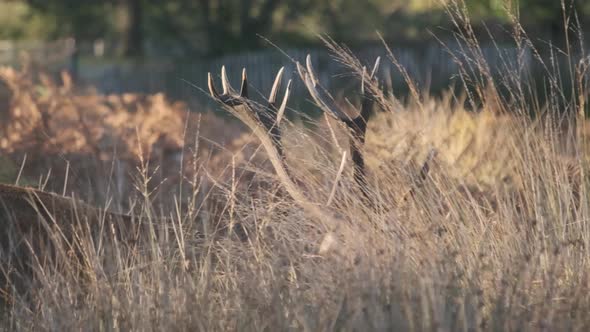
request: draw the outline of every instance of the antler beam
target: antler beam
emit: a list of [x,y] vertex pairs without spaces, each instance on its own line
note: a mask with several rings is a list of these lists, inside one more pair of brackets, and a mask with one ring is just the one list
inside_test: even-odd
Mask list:
[[259,138],[282,184],[291,197],[310,214],[315,217],[328,229],[333,229],[338,223],[334,216],[321,209],[307,198],[305,194],[300,190],[291,178],[285,165],[282,146],[280,141],[281,137],[279,125],[284,115],[291,89],[291,81],[288,82],[282,102],[279,107],[276,101],[278,90],[279,90],[284,69],[280,70],[277,75],[267,101],[268,105],[265,107],[256,103],[248,98],[247,89],[247,78],[244,69],[243,73],[240,94],[234,92],[225,73],[225,68],[222,68],[222,74],[223,94],[217,93],[211,74],[209,72],[209,89],[212,96],[218,101],[227,106],[229,111],[252,130],[255,135]]

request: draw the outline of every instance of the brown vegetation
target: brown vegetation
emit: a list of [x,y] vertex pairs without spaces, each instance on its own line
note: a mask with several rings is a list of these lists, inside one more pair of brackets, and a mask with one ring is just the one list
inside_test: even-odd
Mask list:
[[[364,153],[366,164],[366,185],[360,192],[353,165],[344,154],[351,135],[342,121],[322,120],[317,129],[299,126],[284,118],[280,123],[280,148],[274,128],[281,106],[252,104],[226,86],[220,99],[231,104],[229,110],[249,127],[261,142],[248,138],[244,158],[232,152],[182,149],[187,173],[180,176],[183,189],[173,188],[172,206],[153,200],[149,168],[140,168],[136,189],[141,204],[131,214],[151,221],[155,228],[165,216],[170,232],[145,231],[146,240],[130,249],[123,240],[101,232],[80,239],[78,254],[85,259],[83,282],[79,277],[81,268],[68,265],[67,253],[57,253],[54,264],[34,264],[30,276],[21,280],[31,292],[10,297],[6,326],[21,329],[84,329],[301,330],[588,330],[590,323],[586,314],[590,308],[588,271],[590,260],[590,204],[588,198],[586,120],[582,117],[588,89],[583,85],[571,97],[551,84],[547,100],[508,98],[499,93],[493,76],[483,77],[464,99],[451,93],[439,99],[421,94],[419,89],[404,103],[383,92],[375,81],[364,80],[379,112],[368,123],[365,144],[351,147]],[[361,64],[343,49],[331,44],[338,58],[362,79],[366,75]],[[204,117],[187,126],[199,134],[197,142],[204,142]],[[424,161],[429,159],[427,176],[415,186]],[[257,116],[270,109],[273,116],[267,125]],[[501,78],[517,84],[533,84],[506,74]],[[478,57],[470,62],[485,67]],[[239,181],[241,170],[249,180]],[[267,155],[257,153],[260,143]],[[309,82],[321,90],[321,82]],[[318,106],[326,106],[323,94]],[[261,162],[253,165],[250,156]]]
[[[177,192],[179,183],[189,178],[204,182],[216,182],[231,176],[232,159],[236,164],[253,163],[254,149],[244,149],[253,144],[238,126],[209,113],[201,115],[186,113],[186,104],[167,102],[162,94],[148,96],[136,94],[103,96],[90,89],[84,90],[73,87],[68,73],[61,73],[61,83],[57,83],[46,73],[37,70],[32,63],[24,63],[21,70],[7,67],[0,68],[5,108],[1,109],[3,120],[0,135],[1,168],[0,181],[15,181],[25,186],[0,184],[0,241],[3,251],[2,262],[11,262],[12,269],[4,269],[2,274],[12,280],[23,277],[23,268],[28,271],[35,259],[42,261],[59,253],[59,249],[78,255],[83,241],[97,236],[97,231],[106,232],[125,245],[133,247],[149,228],[139,227],[151,221],[145,218],[145,203],[136,188],[140,186],[151,193],[148,203],[174,203],[172,192]],[[208,210],[222,209],[216,199],[218,190],[204,185],[198,199],[207,197]],[[199,157],[182,159],[184,151],[193,151],[199,147]],[[232,126],[235,139],[226,134],[220,138],[219,133]],[[160,216],[154,229],[158,230],[164,220],[170,220],[169,216]],[[77,269],[84,270],[89,262],[79,259]],[[139,168],[146,178],[132,178]],[[82,201],[80,196],[96,205],[109,208],[97,208]],[[193,177],[197,172],[206,174],[204,178]],[[62,195],[55,194],[50,191],[60,191]],[[224,144],[223,140],[230,140],[230,144]],[[197,141],[193,133],[200,135]],[[201,201],[192,205],[204,205]]]

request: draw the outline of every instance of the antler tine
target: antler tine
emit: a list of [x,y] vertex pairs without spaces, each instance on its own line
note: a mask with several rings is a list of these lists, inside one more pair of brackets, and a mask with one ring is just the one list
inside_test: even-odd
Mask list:
[[287,103],[290,96],[292,80],[289,80],[287,84],[287,85],[283,99],[283,100],[280,107],[277,112],[276,123],[276,125],[279,125],[283,117],[284,113],[285,112]]
[[282,78],[284,71],[284,67],[281,67],[278,73],[277,74],[270,93],[269,96],[268,100],[269,104],[273,104],[277,101],[276,100],[277,93],[280,88]]
[[318,82],[313,72],[313,68],[310,55],[307,55],[306,62],[307,70],[298,63],[297,64],[298,71],[307,89],[318,106],[327,113],[339,120],[343,121],[347,121],[351,119],[350,117],[337,106],[333,99],[321,86],[318,89]]
[[228,78],[225,65],[223,65],[221,69],[221,74],[222,84],[223,94],[227,94],[233,92],[233,88],[232,88]]
[[[363,71],[361,87],[361,92],[362,100],[361,104],[360,117],[366,121],[370,115],[372,110],[373,103],[373,99],[369,96],[367,94],[365,80],[366,75],[367,77],[366,68],[367,67],[363,67]],[[377,72],[380,65],[381,58],[378,56],[371,72],[368,79],[372,81],[376,79]]]
[[309,53],[306,57],[306,64],[307,70],[314,87],[316,86],[318,81],[315,77],[315,73],[314,72],[310,54]]
[[376,77],[375,76],[377,72],[380,65],[381,58],[379,55],[376,59],[374,66],[372,70],[370,78],[372,79]]
[[361,95],[365,96],[365,82],[366,70],[366,66],[363,66],[363,70],[361,80]]
[[[225,66],[223,66],[221,72],[223,89],[223,93],[220,95],[215,86],[212,74],[208,72],[208,85],[209,91],[214,99],[228,106],[233,107],[245,104],[244,103],[246,97],[247,99],[247,79],[243,76],[242,84],[241,95],[237,95],[232,88],[227,77]],[[243,74],[245,75],[245,71]]]
[[[371,80],[375,79],[380,63],[381,57],[377,57],[371,72],[369,76],[370,81]],[[367,71],[366,66],[363,66],[363,70],[361,84],[361,93],[364,98],[366,92],[365,87],[365,79],[367,75]]]
[[246,69],[244,68],[243,67],[242,74],[242,79],[240,91],[240,96],[244,98],[248,98],[248,86]]

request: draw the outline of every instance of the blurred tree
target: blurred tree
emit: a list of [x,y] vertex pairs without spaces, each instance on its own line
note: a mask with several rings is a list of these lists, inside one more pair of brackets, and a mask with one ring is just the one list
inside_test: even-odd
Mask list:
[[505,15],[505,11],[506,5],[510,6],[510,0],[464,0],[471,14],[476,16],[476,18],[481,17],[501,17]]
[[44,16],[47,21],[56,21],[54,28],[48,35],[52,38],[70,36],[82,41],[92,41],[109,35],[122,34],[122,42],[121,53],[125,56],[141,56],[143,52],[144,37],[143,32],[143,12],[144,0],[24,0],[34,11]]
[[[4,1],[0,0],[0,39],[4,40],[15,39],[13,40],[26,39],[33,39],[38,38],[45,39],[49,37],[47,33],[49,31],[53,31],[54,29],[55,22],[49,22],[39,15],[33,12],[29,6],[22,2],[12,1]],[[23,22],[27,22],[27,24],[23,24]]]
[[522,24],[531,27],[535,27],[537,32],[552,39],[558,40],[564,37],[564,15],[571,18],[569,24],[575,24],[574,14],[577,14],[581,22],[590,9],[589,1],[579,0],[465,0],[471,14],[477,17],[487,18],[494,17],[505,17],[507,8],[508,9],[518,14]]
[[584,13],[585,9],[584,1],[578,0],[520,0],[519,5],[520,9],[520,13],[525,13],[527,15],[521,14],[521,18],[526,25],[540,27],[544,33],[548,33],[550,38],[558,40],[563,38],[565,33],[564,28],[564,16],[573,18],[569,24],[576,24],[573,14],[577,13],[580,19],[584,20]]
[[[422,40],[429,37],[428,31],[447,26],[448,20],[441,9],[442,0],[196,0],[0,0],[0,3],[20,4],[11,7],[26,19],[7,20],[6,28],[0,23],[1,35],[17,38],[55,38],[71,36],[83,41],[102,39],[118,44],[118,55],[141,57],[144,53],[176,56],[212,55],[262,47],[264,42],[259,35],[290,45],[317,39],[315,34],[326,33],[336,39],[351,43],[375,38],[374,30],[380,30],[389,38]],[[563,37],[562,0],[464,0],[476,23],[505,15],[504,8],[507,4],[513,6],[518,5],[523,23],[540,28],[535,30],[555,38]],[[590,1],[574,0],[565,0],[567,12],[590,13]],[[29,27],[41,25],[42,29]]]
[[399,1],[367,0],[362,2],[355,0],[330,0],[326,1],[315,1],[310,7],[310,12],[308,13],[307,22],[311,23],[307,28],[314,28],[313,33],[326,33],[336,39],[350,42],[356,40],[363,40],[375,35],[375,31],[381,29],[388,12],[385,8],[387,3],[399,3]]
[[109,28],[108,16],[109,8],[104,5],[106,1],[80,0],[25,0],[26,3],[36,12],[43,16],[48,21],[54,21],[58,24],[52,25],[53,31],[48,31],[49,37],[72,36],[79,39],[91,39],[98,38],[104,35]]
[[123,54],[126,56],[136,57],[143,56],[144,52],[144,16],[143,14],[145,5],[142,0],[119,0],[121,2],[127,17],[127,21],[124,30],[125,36],[123,46]]
[[[164,2],[151,1],[147,18],[150,23],[150,35],[162,37],[164,33],[170,38],[180,41],[191,50],[203,54],[218,54],[222,52],[243,49],[259,48],[263,42],[259,35],[270,37],[277,31],[280,24],[279,20],[294,20],[308,13],[312,8],[314,3],[319,3],[323,1],[302,0],[171,0]],[[289,11],[288,15],[279,15]]]

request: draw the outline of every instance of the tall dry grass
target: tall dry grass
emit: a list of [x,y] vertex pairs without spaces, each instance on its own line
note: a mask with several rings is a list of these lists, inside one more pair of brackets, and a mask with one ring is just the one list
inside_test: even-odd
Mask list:
[[[333,227],[306,214],[298,201],[289,196],[271,169],[232,158],[229,175],[206,183],[197,175],[190,188],[209,186],[219,188],[214,215],[206,204],[196,210],[182,190],[174,196],[175,206],[167,210],[150,200],[150,170],[140,167],[136,186],[144,199],[138,212],[153,222],[154,232],[140,245],[129,247],[106,232],[88,235],[80,242],[80,251],[87,260],[83,279],[66,255],[49,262],[38,261],[25,281],[28,292],[7,294],[2,325],[11,330],[469,330],[588,330],[590,326],[589,234],[590,206],[588,199],[586,124],[586,57],[564,52],[575,89],[566,94],[560,73],[547,66],[545,96],[538,95],[524,69],[516,61],[496,77],[478,54],[476,37],[471,35],[464,7],[459,2],[447,8],[457,23],[457,37],[465,47],[460,79],[465,85],[464,98],[450,92],[442,98],[428,97],[407,77],[414,94],[406,101],[399,101],[376,87],[370,87],[382,110],[370,122],[365,150],[369,165],[368,190],[374,201],[366,203],[350,174],[350,164],[339,178],[338,174],[346,136],[339,124],[324,120],[314,129],[288,122],[284,136],[289,170],[308,199],[341,222]],[[337,59],[362,75],[360,64],[343,48],[329,42]],[[417,185],[420,166],[430,152],[435,151],[427,178]],[[515,21],[515,43],[532,47]],[[243,168],[251,174],[247,181],[238,181]],[[538,63],[546,61],[539,50]],[[327,203],[335,186],[334,198]]]

